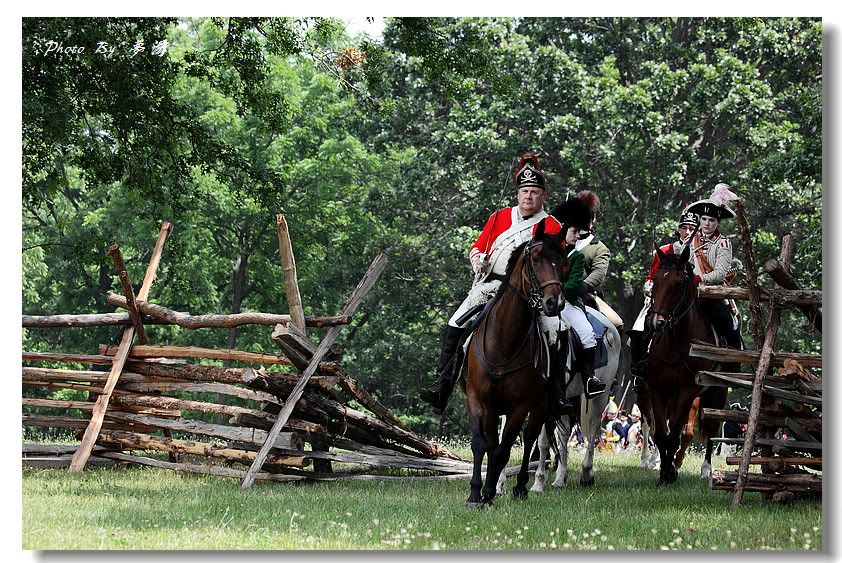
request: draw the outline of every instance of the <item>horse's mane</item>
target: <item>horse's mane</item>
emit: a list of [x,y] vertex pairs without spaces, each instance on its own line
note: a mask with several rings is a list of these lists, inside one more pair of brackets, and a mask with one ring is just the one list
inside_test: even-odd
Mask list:
[[669,253],[660,261],[658,269],[681,271],[685,271],[689,274],[693,274],[693,267],[689,262],[685,262],[682,268],[681,259],[681,253]]
[[[502,280],[501,290],[507,286],[516,264],[525,246],[531,241],[527,241],[518,246],[512,253],[506,267],[503,282]],[[541,237],[540,241],[547,245],[549,250],[558,254],[566,260],[565,254],[559,238],[555,235],[546,234]],[[498,291],[498,295],[502,295],[502,291]]]

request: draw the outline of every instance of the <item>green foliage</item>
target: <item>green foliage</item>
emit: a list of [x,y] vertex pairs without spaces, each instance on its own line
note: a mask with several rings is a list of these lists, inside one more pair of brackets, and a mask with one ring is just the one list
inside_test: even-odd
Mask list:
[[[337,314],[377,252],[388,252],[389,267],[340,339],[347,369],[375,396],[421,431],[439,435],[467,433],[463,399],[457,390],[447,419],[436,418],[417,398],[416,388],[432,376],[443,325],[470,287],[467,249],[492,211],[515,202],[510,177],[513,157],[525,149],[539,152],[549,179],[550,206],[581,189],[594,189],[603,201],[596,231],[613,252],[605,294],[627,323],[637,316],[653,244],[672,239],[679,210],[725,180],[745,199],[757,266],[778,254],[781,237],[791,231],[798,237],[793,273],[804,287],[822,287],[822,20],[802,18],[389,18],[382,41],[347,38],[336,20],[321,18],[24,18],[23,23],[23,313],[28,314],[107,312],[106,291],[121,291],[106,249],[117,241],[135,287],[139,287],[161,221],[175,224],[150,299],[180,311],[211,314],[242,311],[287,312],[275,232],[275,214],[285,213],[294,247],[301,295],[307,315]],[[275,351],[269,330],[192,331],[154,325],[148,328],[152,342]],[[115,329],[25,330],[24,349],[90,352],[115,339]],[[46,40],[82,45],[106,40],[124,49],[113,56],[42,56]],[[808,352],[821,345],[799,315],[787,313],[779,347]],[[137,39],[151,43],[166,38],[170,44],[166,57],[124,54]],[[340,67],[336,60],[344,47],[358,47],[366,60]],[[739,256],[741,247],[735,223],[723,222]]]

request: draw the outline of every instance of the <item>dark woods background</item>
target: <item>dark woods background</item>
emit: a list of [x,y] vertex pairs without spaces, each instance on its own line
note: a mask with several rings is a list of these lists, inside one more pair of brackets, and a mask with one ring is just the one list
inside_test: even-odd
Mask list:
[[[630,326],[642,304],[642,285],[653,245],[671,240],[678,214],[686,202],[708,196],[717,182],[725,181],[746,200],[757,265],[778,254],[782,235],[796,233],[795,275],[803,287],[822,288],[822,32],[820,19],[694,18],[507,19],[388,18],[382,38],[348,37],[340,20],[312,18],[140,19],[24,18],[22,51],[23,101],[22,281],[24,314],[111,312],[105,292],[121,290],[106,248],[118,242],[133,281],[139,285],[162,220],[175,224],[150,300],[177,310],[204,314],[246,311],[286,312],[274,216],[287,214],[306,315],[336,315],[375,255],[384,250],[391,258],[386,272],[341,337],[347,371],[415,429],[430,436],[466,432],[460,392],[443,420],[436,417],[417,399],[417,386],[430,378],[439,351],[441,327],[471,286],[467,251],[490,212],[515,200],[508,174],[512,158],[523,149],[539,152],[549,177],[551,205],[584,188],[596,191],[603,201],[596,231],[613,252],[606,297]],[[148,326],[151,343],[277,351],[267,328],[186,331],[176,327]],[[22,349],[94,353],[98,345],[116,340],[118,329],[25,329]],[[786,313],[779,348],[818,352],[821,340],[797,314]],[[49,40],[87,47],[84,54],[44,55]],[[721,225],[741,256],[736,223]],[[111,58],[93,53],[99,41],[116,47]],[[168,40],[165,56],[151,54],[152,44]],[[146,49],[130,56],[139,39]]]

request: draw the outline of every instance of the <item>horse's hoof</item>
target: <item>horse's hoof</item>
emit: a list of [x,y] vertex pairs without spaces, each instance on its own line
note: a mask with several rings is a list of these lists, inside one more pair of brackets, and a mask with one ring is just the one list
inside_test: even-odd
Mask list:
[[520,500],[524,500],[528,497],[528,493],[526,487],[519,487],[517,486],[512,489],[512,495],[513,499]]
[[466,506],[471,509],[481,509],[485,508],[486,505],[482,502],[471,501],[467,501]]
[[539,486],[535,483],[529,490],[530,492],[537,493],[539,494],[544,492],[544,488],[543,486]]
[[589,487],[594,485],[595,481],[593,476],[587,477],[589,478],[581,477],[580,482],[581,486],[585,487]]

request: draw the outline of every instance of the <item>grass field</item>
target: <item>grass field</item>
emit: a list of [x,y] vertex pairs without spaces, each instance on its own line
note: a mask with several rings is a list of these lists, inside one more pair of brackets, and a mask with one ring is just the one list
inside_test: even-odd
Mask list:
[[[258,483],[244,491],[234,479],[182,474],[154,468],[89,469],[78,475],[62,470],[23,469],[23,550],[466,550],[813,550],[822,548],[822,510],[818,502],[798,502],[786,505],[763,503],[758,493],[746,493],[741,507],[730,509],[730,493],[711,490],[698,476],[701,458],[691,452],[674,487],[657,487],[657,473],[639,468],[636,455],[597,453],[595,487],[585,489],[578,485],[580,453],[573,451],[569,487],[530,495],[526,501],[513,501],[508,490],[489,510],[467,510],[468,481],[383,482],[355,481],[320,483]],[[714,468],[722,467],[722,458],[715,458]]]

